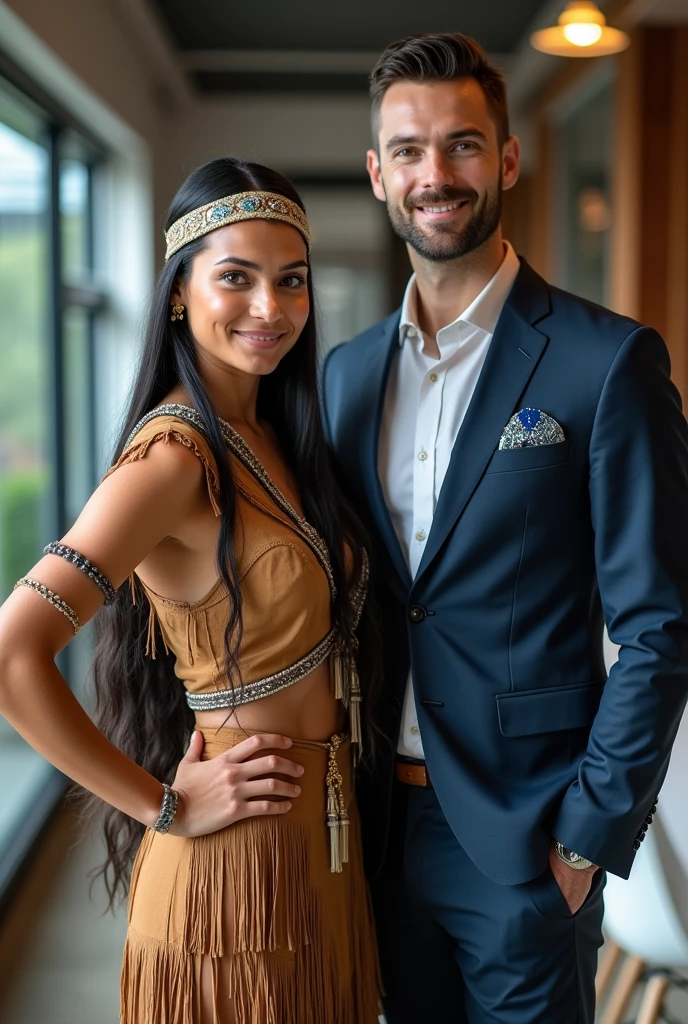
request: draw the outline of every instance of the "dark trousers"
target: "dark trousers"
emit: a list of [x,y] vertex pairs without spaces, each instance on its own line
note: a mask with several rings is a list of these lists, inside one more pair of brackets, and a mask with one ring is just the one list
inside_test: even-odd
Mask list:
[[505,887],[490,880],[470,860],[448,826],[433,790],[396,784],[387,861],[380,876],[372,884],[384,985],[387,993],[384,1005],[388,1024],[592,1024],[594,1017],[594,981],[602,932],[604,872],[595,872],[591,892],[582,908],[573,916],[549,868],[541,877],[523,884]]

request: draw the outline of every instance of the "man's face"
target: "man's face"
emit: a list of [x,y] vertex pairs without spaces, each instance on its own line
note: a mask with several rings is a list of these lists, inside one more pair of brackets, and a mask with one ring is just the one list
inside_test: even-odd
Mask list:
[[429,83],[399,82],[392,85],[383,96],[379,119],[379,154],[374,150],[368,151],[368,168],[375,196],[387,204],[391,223],[397,234],[425,259],[439,261],[456,259],[478,248],[494,234],[500,223],[502,189],[513,187],[518,177],[519,143],[514,137],[499,145],[497,126],[481,86],[471,77],[451,81]]

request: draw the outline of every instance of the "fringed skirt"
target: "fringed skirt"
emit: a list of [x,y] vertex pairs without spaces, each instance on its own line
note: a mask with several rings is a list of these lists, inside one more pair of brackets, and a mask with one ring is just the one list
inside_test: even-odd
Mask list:
[[[295,741],[286,756],[303,765],[302,792],[285,815],[249,818],[202,838],[183,838],[147,831],[136,858],[131,881],[129,920],[121,983],[121,1024],[376,1024],[379,1011],[379,973],[373,925],[362,865],[358,816],[353,795],[350,746],[347,739],[333,752],[329,744]],[[348,861],[340,864],[332,854],[327,779],[333,756],[342,777],[337,809],[348,812]],[[204,730],[206,758],[214,757],[245,739],[246,731],[224,728]]]

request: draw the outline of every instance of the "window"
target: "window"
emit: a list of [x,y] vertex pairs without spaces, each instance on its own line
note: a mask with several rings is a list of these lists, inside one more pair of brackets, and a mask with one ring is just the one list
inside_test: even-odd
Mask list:
[[[93,255],[93,182],[103,155],[74,129],[51,116],[0,77],[0,599],[5,600],[15,582],[40,558],[44,545],[66,531],[87,498],[94,485],[93,352],[97,318],[106,305],[106,296],[97,288]],[[17,860],[63,784],[60,776],[0,718],[0,891]],[[80,688],[92,644],[88,630],[82,631],[64,654],[60,666],[73,687]]]

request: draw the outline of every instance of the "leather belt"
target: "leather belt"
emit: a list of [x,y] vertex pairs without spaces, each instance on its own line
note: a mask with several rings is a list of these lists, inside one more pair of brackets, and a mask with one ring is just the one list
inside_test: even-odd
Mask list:
[[416,786],[426,788],[430,788],[431,784],[427,770],[425,765],[409,763],[398,759],[395,762],[395,775],[398,781],[408,785]]

